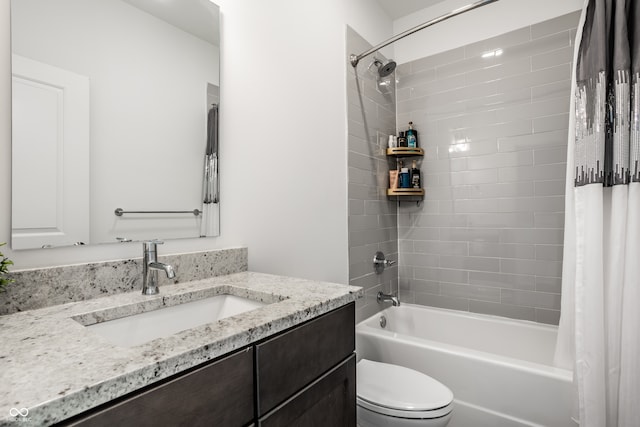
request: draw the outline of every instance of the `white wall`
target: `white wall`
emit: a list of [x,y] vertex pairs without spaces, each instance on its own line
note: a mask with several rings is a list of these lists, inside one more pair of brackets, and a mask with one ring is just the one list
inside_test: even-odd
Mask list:
[[[160,253],[174,253],[243,245],[249,247],[249,266],[251,270],[348,283],[346,99],[346,66],[345,35],[347,23],[374,43],[391,36],[391,22],[372,2],[364,0],[345,2],[341,0],[317,1],[281,0],[265,2],[260,0],[219,0],[222,17],[221,119],[221,237],[208,239],[184,239],[167,242]],[[9,0],[0,3],[0,174],[0,241],[8,241],[10,234],[10,61]],[[16,268],[59,265],[140,256],[139,243],[12,252],[2,248],[16,263]]]
[[[395,60],[400,64],[448,50],[481,40],[492,37],[581,9],[584,0],[500,0],[496,2],[468,12],[427,28],[395,43]],[[470,3],[469,0],[447,0],[434,6],[419,11],[394,21],[394,35],[445,14]]]

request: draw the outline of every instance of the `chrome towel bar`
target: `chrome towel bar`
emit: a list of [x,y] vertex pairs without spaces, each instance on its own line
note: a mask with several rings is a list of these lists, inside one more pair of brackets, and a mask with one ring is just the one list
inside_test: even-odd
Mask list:
[[121,208],[117,208],[114,212],[116,216],[121,216],[124,214],[164,214],[185,213],[189,213],[197,216],[201,215],[202,211],[198,209],[182,211],[125,211]]

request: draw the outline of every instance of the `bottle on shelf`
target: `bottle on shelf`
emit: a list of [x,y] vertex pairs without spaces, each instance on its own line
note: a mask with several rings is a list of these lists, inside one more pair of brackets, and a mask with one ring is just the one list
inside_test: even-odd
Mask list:
[[409,168],[405,167],[402,161],[399,161],[399,188],[409,188],[411,187],[410,176]]
[[421,174],[420,169],[417,168],[417,164],[416,160],[412,160],[412,166],[410,174],[411,186],[411,188],[415,188],[417,189],[421,188]]
[[412,148],[417,148],[418,146],[418,139],[417,132],[413,127],[413,123],[409,121],[409,128],[406,133],[407,147]]
[[397,140],[398,144],[396,145],[399,147],[407,147],[407,139],[405,135],[405,132],[401,131],[400,130]]

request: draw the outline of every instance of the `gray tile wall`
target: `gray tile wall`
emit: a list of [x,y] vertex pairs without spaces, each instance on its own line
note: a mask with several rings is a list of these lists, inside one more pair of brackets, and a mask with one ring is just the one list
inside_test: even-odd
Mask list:
[[[365,299],[358,300],[356,308],[356,321],[360,321],[383,308],[376,301],[375,297],[378,291],[396,292],[398,288],[398,266],[387,268],[381,276],[374,273],[372,260],[377,250],[383,251],[388,259],[396,260],[398,256],[398,228],[396,203],[387,200],[388,174],[389,167],[385,152],[388,135],[395,134],[396,125],[395,88],[392,76],[379,82],[368,69],[373,57],[366,57],[357,66],[357,77],[354,69],[349,63],[347,77],[348,105],[348,157],[349,181],[348,185],[349,209],[349,277],[351,285],[362,286],[365,290]],[[347,52],[358,54],[370,48],[371,44],[367,42],[352,29],[347,28]]]
[[421,167],[426,195],[423,204],[402,203],[399,210],[400,291],[402,300],[427,305],[557,324],[560,312],[565,170],[573,42],[579,14],[573,13],[496,37],[401,65],[397,70],[397,120],[400,131],[412,120],[419,133],[419,143],[426,151]]

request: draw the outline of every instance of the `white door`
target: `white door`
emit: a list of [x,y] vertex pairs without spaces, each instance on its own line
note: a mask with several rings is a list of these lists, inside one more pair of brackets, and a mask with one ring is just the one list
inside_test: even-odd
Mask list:
[[56,67],[16,55],[12,56],[12,249],[23,249],[49,247],[89,242],[89,78]]

